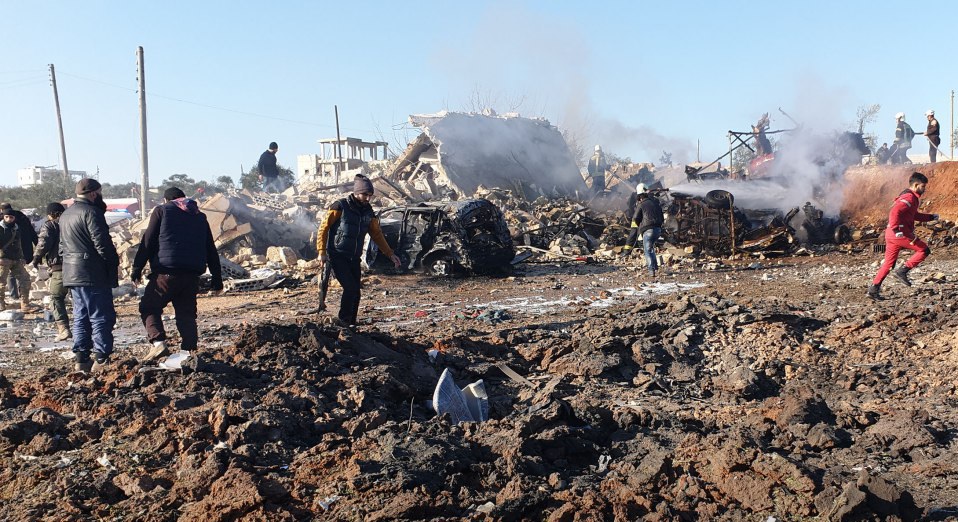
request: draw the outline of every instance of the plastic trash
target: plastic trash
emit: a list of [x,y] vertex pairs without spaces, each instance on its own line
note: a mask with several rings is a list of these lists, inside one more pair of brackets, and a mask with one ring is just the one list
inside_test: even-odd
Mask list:
[[112,471],[116,469],[112,464],[106,454],[103,454],[102,456],[96,459],[96,462],[109,471]]
[[185,350],[181,350],[166,358],[166,359],[158,364],[158,367],[167,370],[178,370],[182,369],[182,365],[191,357],[190,351]]
[[318,503],[324,511],[328,511],[331,505],[332,504],[341,498],[339,495],[333,495],[318,501]]
[[474,383],[468,385],[461,390],[465,399],[467,405],[474,420],[480,422],[488,420],[489,416],[489,410],[488,395],[484,386],[483,380],[480,379]]
[[433,397],[433,406],[438,415],[449,413],[453,423],[468,422],[473,422],[474,420],[467,404],[463,393],[457,386],[448,368],[442,373],[435,389]]

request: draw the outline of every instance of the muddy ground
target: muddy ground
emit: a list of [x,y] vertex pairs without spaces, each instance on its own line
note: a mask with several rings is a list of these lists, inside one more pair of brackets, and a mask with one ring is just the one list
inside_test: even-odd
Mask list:
[[[323,325],[323,315],[302,313],[315,305],[315,289],[308,287],[200,299],[206,368],[197,374],[146,370],[136,359],[147,349],[135,318],[135,301],[121,302],[117,355],[109,369],[89,377],[70,372],[48,324],[32,323],[1,329],[0,508],[7,520],[479,520],[765,519],[794,520],[941,519],[958,516],[958,411],[956,407],[958,250],[942,249],[914,273],[915,287],[886,283],[887,300],[875,304],[863,294],[878,256],[867,252],[732,263],[690,264],[652,281],[636,263],[529,265],[503,279],[430,279],[415,275],[368,277],[359,331]],[[426,408],[440,372],[450,368],[460,386],[482,378],[490,394],[491,421],[456,425]],[[497,365],[503,363],[526,379],[511,380]]]

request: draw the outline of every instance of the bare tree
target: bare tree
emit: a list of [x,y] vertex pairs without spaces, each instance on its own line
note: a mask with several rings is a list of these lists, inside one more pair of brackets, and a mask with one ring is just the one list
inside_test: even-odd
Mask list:
[[858,125],[858,133],[864,133],[864,125],[875,121],[881,108],[880,104],[872,104],[870,105],[863,105],[858,107],[856,113],[856,117]]

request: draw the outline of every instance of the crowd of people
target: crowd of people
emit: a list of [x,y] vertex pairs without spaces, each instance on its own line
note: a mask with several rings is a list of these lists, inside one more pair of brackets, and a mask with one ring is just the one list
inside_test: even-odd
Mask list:
[[[905,120],[905,115],[902,111],[895,115],[896,121],[895,137],[891,147],[885,142],[875,151],[875,156],[879,164],[894,164],[911,163],[907,156],[908,150],[912,148],[913,140],[916,135],[914,129]],[[929,157],[930,163],[936,163],[941,141],[940,134],[940,126],[935,116],[934,110],[928,110],[925,114],[928,123],[925,131],[922,135],[927,138],[929,145]]]
[[[88,373],[108,364],[114,348],[114,330],[116,319],[112,290],[120,285],[119,256],[111,238],[105,216],[107,208],[102,196],[102,186],[96,179],[82,179],[76,184],[74,202],[66,209],[60,202],[51,202],[46,209],[47,218],[37,235],[28,217],[6,204],[0,206],[0,281],[14,280],[7,286],[21,298],[20,310],[25,313],[35,313],[39,309],[30,303],[31,277],[25,267],[28,263],[37,269],[43,263],[49,272],[48,286],[58,341],[73,339],[74,370]],[[151,361],[170,353],[162,320],[162,308],[173,303],[180,340],[180,350],[190,352],[189,360],[194,368],[199,366],[196,299],[199,291],[199,279],[208,269],[212,277],[212,290],[219,292],[223,287],[220,263],[208,222],[196,203],[175,186],[165,190],[163,204],[153,209],[134,261],[131,277],[133,284],[139,284],[145,268],[149,266],[148,282],[139,303],[139,313],[152,346],[142,359]],[[72,322],[67,312],[66,298],[68,291],[72,302]],[[5,288],[0,288],[0,306],[6,309]]]

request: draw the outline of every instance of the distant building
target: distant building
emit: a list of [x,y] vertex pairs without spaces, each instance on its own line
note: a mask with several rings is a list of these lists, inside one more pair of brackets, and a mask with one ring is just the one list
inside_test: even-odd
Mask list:
[[[353,180],[351,174],[346,172],[360,169],[368,165],[383,162],[387,159],[387,142],[368,142],[355,138],[348,137],[338,140],[339,148],[335,138],[317,140],[320,145],[320,154],[297,155],[297,168],[296,177],[299,182],[318,182],[324,185],[336,183],[337,168],[341,175],[339,181],[344,182]],[[339,159],[338,151],[341,146],[342,160]]]
[[[21,187],[27,187],[39,184],[51,179],[62,179],[63,171],[55,168],[38,166],[34,166],[17,170],[18,184]],[[69,173],[73,180],[78,180],[88,176],[86,171],[80,171],[70,170]]]

